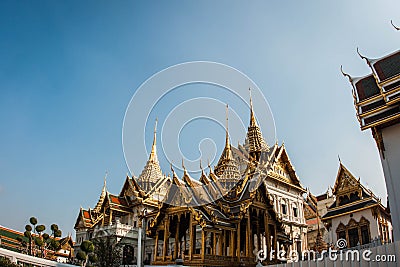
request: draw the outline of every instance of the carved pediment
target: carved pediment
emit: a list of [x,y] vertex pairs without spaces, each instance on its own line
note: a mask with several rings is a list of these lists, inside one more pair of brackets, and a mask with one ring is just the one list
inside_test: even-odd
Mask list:
[[338,191],[350,190],[354,188],[358,188],[358,184],[357,180],[353,177],[350,177],[347,173],[343,173],[343,176],[340,178],[341,180],[338,186]]

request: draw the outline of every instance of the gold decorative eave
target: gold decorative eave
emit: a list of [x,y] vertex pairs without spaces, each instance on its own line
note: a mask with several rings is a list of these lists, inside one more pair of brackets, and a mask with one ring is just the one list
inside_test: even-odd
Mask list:
[[381,125],[386,123],[392,120],[394,120],[400,118],[400,114],[398,114],[393,116],[387,117],[385,118],[377,121],[373,123],[359,127],[362,129],[360,130],[364,130]]
[[378,203],[374,203],[376,204],[373,204],[369,206],[357,209],[352,211],[347,211],[349,212],[342,213],[328,217],[324,218],[321,218],[322,221],[324,221],[334,218],[346,215],[357,212],[368,209],[378,206],[380,205]]
[[[299,190],[305,193],[306,192],[308,191],[306,189],[293,184],[289,183],[283,179],[278,177],[281,175],[279,175],[274,173],[270,173],[267,175],[275,180],[283,183]],[[286,176],[285,179],[287,179]]]
[[368,98],[361,101],[356,102],[356,105],[357,107],[362,106],[369,104],[374,101],[382,99],[382,94],[378,94],[380,95],[373,96]]
[[397,74],[397,75],[384,79],[386,80],[379,81],[378,85],[382,87],[383,87],[391,83],[395,82],[400,79],[400,74]]
[[368,197],[349,203],[348,203],[344,205],[338,206],[331,209],[329,209],[329,211],[333,211],[348,207],[354,205],[364,202],[371,200],[377,200],[375,199],[371,196],[369,197]]
[[357,111],[357,115],[360,119],[363,118],[373,115],[373,114],[381,111],[387,108],[387,105],[383,105],[383,106],[375,108],[369,111],[361,113],[359,113],[358,109]]

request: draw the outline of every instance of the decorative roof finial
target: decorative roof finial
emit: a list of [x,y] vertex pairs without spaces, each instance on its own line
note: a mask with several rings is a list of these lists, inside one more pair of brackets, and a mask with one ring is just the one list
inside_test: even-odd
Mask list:
[[182,157],[182,167],[184,171],[185,174],[186,172],[186,168],[184,164],[184,160]]
[[251,92],[251,88],[249,88],[250,102],[250,127],[253,126],[257,126],[257,121],[256,121],[253,109],[252,96]]
[[204,176],[205,175],[204,170],[202,166],[202,161],[200,157],[200,167],[202,176]]
[[339,154],[338,155],[338,159],[340,164],[341,164],[341,160]]
[[399,31],[400,29],[399,27],[395,26],[392,20],[390,21],[392,25],[395,29]]
[[367,65],[370,65],[370,63],[368,59],[369,58],[364,57],[366,56],[361,55],[360,51],[359,53],[359,49],[357,46],[357,52],[361,59],[367,60],[365,61],[369,64]]
[[155,122],[154,131],[153,142],[151,151],[149,159],[151,161],[158,162],[156,147],[156,138],[157,128],[158,118],[156,118]]
[[104,181],[104,188],[106,188],[106,180],[108,175],[108,171],[105,172]]
[[342,75],[343,73],[343,76],[347,77],[352,84],[352,82],[353,80],[351,76],[343,71],[343,67],[342,64],[340,68]]
[[228,121],[228,117],[229,107],[227,103],[226,105],[226,147],[230,146],[229,138]]
[[212,172],[213,172],[212,168],[211,167],[210,159],[208,157],[208,166],[210,174]]

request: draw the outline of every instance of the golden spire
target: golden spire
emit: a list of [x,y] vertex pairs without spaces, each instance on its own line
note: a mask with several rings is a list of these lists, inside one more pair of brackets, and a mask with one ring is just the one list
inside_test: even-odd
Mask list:
[[251,88],[249,88],[250,100],[250,127],[254,126],[258,126],[257,123],[254,113],[253,108],[252,97],[251,92]]
[[98,201],[94,209],[95,212],[99,212],[100,210],[107,193],[106,183],[106,179],[108,175],[108,173],[106,170],[104,178],[104,182],[102,190]]
[[156,145],[156,134],[158,118],[155,122],[154,133],[153,142],[152,147],[149,158],[141,174],[138,179],[139,184],[142,188],[144,191],[148,191],[161,179],[163,179],[163,177],[160,166],[159,165],[157,154]]
[[233,156],[229,139],[228,122],[228,112],[230,106],[226,105],[226,142],[225,147],[220,158],[216,167],[215,168],[215,173],[219,178],[222,182],[226,183],[225,185],[230,189],[233,184],[240,178],[240,173],[238,168],[238,164]]
[[269,151],[269,147],[268,146],[264,140],[259,126],[258,126],[253,108],[251,90],[249,87],[250,99],[250,124],[248,128],[248,131],[246,136],[245,145],[246,150],[250,153],[258,153],[262,151]]
[[229,107],[227,103],[226,106],[226,137],[225,152],[225,157],[226,159],[230,159],[232,158],[232,154],[230,142],[229,138],[228,121],[229,120],[228,117]]
[[149,161],[158,162],[157,152],[156,147],[156,139],[157,127],[158,119],[156,118],[154,129],[153,143],[152,146],[151,152],[149,157]]

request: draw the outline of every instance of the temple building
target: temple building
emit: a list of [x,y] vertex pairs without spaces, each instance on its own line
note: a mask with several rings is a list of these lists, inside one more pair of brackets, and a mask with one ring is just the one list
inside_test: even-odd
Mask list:
[[[372,135],[376,142],[380,154],[381,162],[384,173],[389,200],[392,205],[391,211],[394,228],[394,238],[396,241],[400,240],[400,199],[395,190],[400,187],[400,155],[400,142],[399,142],[400,130],[400,49],[381,57],[373,59],[361,55],[357,48],[357,51],[361,58],[365,60],[369,69],[369,74],[362,77],[353,77],[341,71],[349,80],[353,88],[352,92],[356,111],[357,118],[360,124],[361,130],[371,129]],[[400,29],[393,25],[397,31]]]
[[[304,206],[303,195],[306,191],[302,186],[288,155],[284,144],[269,146],[265,141],[256,120],[251,102],[250,115],[250,122],[244,144],[236,148],[231,145],[227,124],[224,148],[216,166],[203,169],[198,179],[192,178],[183,165],[184,171],[180,179],[171,166],[172,176],[163,175],[158,161],[156,149],[156,132],[155,130],[151,153],[144,169],[139,177],[127,177],[120,193],[116,196],[108,192],[105,184],[94,209],[81,209],[75,225],[77,242],[77,248],[83,240],[111,236],[123,246],[122,264],[137,264],[139,247],[144,246],[144,261],[156,265],[169,265],[179,263],[189,266],[256,266],[260,250],[265,257],[263,264],[279,263],[277,250],[296,250],[300,252],[307,248],[307,226],[304,216]],[[140,243],[138,235],[141,226],[146,232],[145,242]]]
[[373,193],[372,191],[361,184],[360,179],[356,179],[352,173],[340,162],[335,184],[333,188],[334,202],[327,210],[326,214],[322,216],[322,220],[329,232],[329,239],[334,244],[340,239],[345,239],[347,243],[347,247],[353,247],[360,246],[371,243],[373,240],[377,240],[381,243],[391,242],[393,238],[391,219],[390,212]]
[[[98,201],[93,209],[80,209],[74,228],[76,231],[76,242],[75,247],[77,251],[83,240],[91,240],[97,238],[109,237],[118,244],[123,247],[122,264],[127,265],[132,265],[137,263],[138,255],[138,241],[139,227],[141,227],[147,213],[150,213],[158,208],[159,203],[164,197],[168,189],[170,178],[162,174],[159,164],[156,151],[156,131],[155,129],[152,149],[149,158],[139,178],[127,176],[123,185],[120,193],[116,195],[109,193],[106,186],[106,178]],[[153,254],[152,250],[153,246],[150,242],[145,244],[145,252],[143,256],[144,262],[149,263]]]
[[[238,148],[232,148],[235,153],[239,166],[246,166],[248,159],[260,159],[260,155],[258,151],[269,151],[272,159],[270,163],[270,168],[265,173],[264,183],[274,206],[274,210],[277,214],[278,218],[282,221],[285,234],[287,234],[292,242],[289,248],[293,251],[301,252],[308,249],[307,238],[307,226],[304,214],[304,198],[303,196],[306,191],[301,184],[284,144],[280,145],[276,144],[271,148],[265,143],[255,117],[250,99],[251,110],[250,117],[250,123],[244,145],[238,145]],[[243,168],[242,176],[247,170]]]

